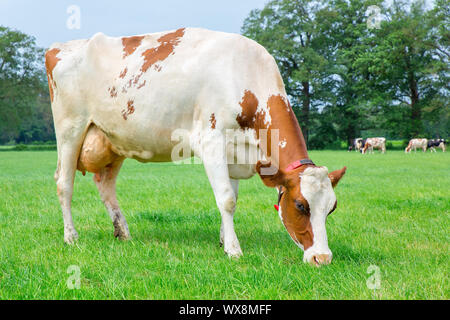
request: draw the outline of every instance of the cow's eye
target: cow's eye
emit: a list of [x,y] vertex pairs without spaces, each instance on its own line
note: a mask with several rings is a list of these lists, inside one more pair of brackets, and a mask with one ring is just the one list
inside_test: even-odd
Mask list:
[[296,201],[295,204],[296,208],[300,211],[304,212],[306,211],[304,205],[300,202]]

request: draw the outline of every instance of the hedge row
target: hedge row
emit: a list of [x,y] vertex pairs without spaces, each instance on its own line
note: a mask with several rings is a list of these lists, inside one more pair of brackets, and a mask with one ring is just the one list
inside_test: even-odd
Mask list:
[[56,145],[33,145],[17,144],[19,145],[11,146],[1,146],[0,148],[0,152],[5,151],[56,151],[57,149]]

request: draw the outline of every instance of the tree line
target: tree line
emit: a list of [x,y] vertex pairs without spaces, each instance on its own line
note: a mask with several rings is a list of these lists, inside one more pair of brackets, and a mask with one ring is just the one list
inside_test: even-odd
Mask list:
[[44,65],[44,50],[36,45],[34,38],[18,31],[0,25],[0,144],[30,143],[34,141],[50,141],[55,140],[47,81]]
[[[448,0],[434,0],[434,7],[428,8],[423,1],[395,1],[389,6],[379,0],[271,0],[261,9],[253,10],[245,20],[241,29],[242,34],[260,43],[275,57],[281,72],[292,106],[301,126],[309,147],[319,149],[340,146],[341,140],[350,143],[352,138],[382,135],[390,139],[409,139],[415,137],[448,137],[450,108],[449,104],[450,8]],[[36,45],[34,38],[16,30],[0,26],[0,144],[30,143],[34,141],[55,141],[48,88],[44,65],[44,50]]]
[[261,10],[253,10],[243,23],[242,34],[260,43],[274,56],[280,68],[291,103],[300,123],[309,147],[322,148],[331,146],[340,140],[350,142],[353,138],[372,135],[384,135],[391,139],[408,139],[421,136],[447,138],[449,131],[449,78],[450,9],[448,0],[435,0],[433,8],[428,8],[423,1],[395,1],[389,6],[379,0],[326,0],[322,1],[306,0],[272,0]]

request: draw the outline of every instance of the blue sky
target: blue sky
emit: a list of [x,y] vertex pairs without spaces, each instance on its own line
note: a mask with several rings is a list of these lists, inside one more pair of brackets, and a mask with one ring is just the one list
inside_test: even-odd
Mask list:
[[[182,27],[201,27],[215,30],[238,33],[244,20],[252,9],[264,7],[268,0],[165,0],[161,1],[145,0],[38,0],[0,0],[0,25],[13,28],[34,36],[38,45],[44,47],[48,47],[54,42],[62,42],[74,39],[87,38],[100,31],[111,36],[118,36],[140,34],[175,29]],[[71,14],[66,11],[72,4],[80,8],[80,29],[70,29],[65,25]]]

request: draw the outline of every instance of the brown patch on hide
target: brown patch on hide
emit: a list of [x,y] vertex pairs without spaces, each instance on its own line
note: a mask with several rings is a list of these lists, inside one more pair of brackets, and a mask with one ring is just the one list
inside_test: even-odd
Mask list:
[[144,80],[144,82],[140,84],[137,88],[138,89],[140,89],[145,86],[146,82],[146,80]]
[[47,74],[51,102],[53,102],[54,98],[54,91],[53,87],[57,88],[56,87],[56,83],[53,78],[53,71],[56,66],[61,59],[57,57],[58,53],[62,50],[55,48],[54,49],[48,50],[45,55],[45,63]]
[[127,108],[123,110],[122,111],[122,116],[124,120],[127,120],[129,115],[133,114],[135,110],[134,103],[134,101],[133,100],[129,100],[127,103]]
[[292,162],[303,159],[309,159],[306,144],[297,119],[287,99],[279,94],[270,96],[267,103],[271,120],[269,130],[278,129],[279,131],[279,137],[280,141],[287,141],[286,147],[281,149],[279,153],[279,162],[280,168],[284,169],[288,167]]
[[[181,28],[174,32],[166,34],[158,39],[158,42],[161,44],[155,48],[151,48],[142,53],[142,55],[144,58],[144,63],[141,68],[142,73],[144,73],[157,62],[163,61],[167,58],[173,53],[176,46],[180,43],[181,39],[184,35],[185,29]],[[157,71],[161,71],[161,67],[158,67]]]
[[216,128],[216,120],[215,115],[216,114],[212,113],[210,118],[211,128],[214,129]]
[[122,38],[123,49],[124,55],[123,53],[123,58],[125,58],[130,55],[134,53],[136,49],[140,46],[142,41],[144,38],[144,36],[133,36],[131,37],[126,37]]
[[[284,192],[280,202],[282,221],[291,237],[296,242],[302,244],[305,250],[312,246],[314,237],[310,220],[310,210],[308,201],[303,196],[300,191],[298,172],[286,174],[286,178],[295,184],[288,183],[289,188],[283,188]],[[299,210],[297,204],[301,204],[303,206],[303,210]]]
[[113,98],[117,97],[118,92],[117,91],[116,87],[112,86],[114,87],[109,88],[108,90],[109,92],[111,97]]
[[240,103],[239,103],[242,109],[241,113],[237,115],[236,120],[241,128],[242,130],[249,129],[255,129],[257,138],[259,138],[259,129],[264,129],[268,127],[265,123],[265,115],[266,115],[264,111],[257,111],[259,105],[259,101],[253,92],[249,90],[245,90],[244,95]]
[[128,71],[128,68],[126,68],[120,73],[119,78],[123,78],[121,79],[125,78],[126,75]]

